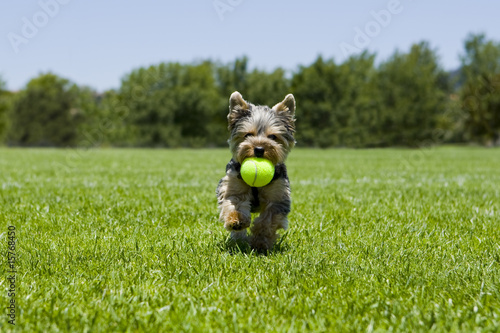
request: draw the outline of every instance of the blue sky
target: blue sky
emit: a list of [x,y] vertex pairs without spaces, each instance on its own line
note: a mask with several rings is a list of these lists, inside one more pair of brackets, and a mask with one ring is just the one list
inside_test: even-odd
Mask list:
[[337,62],[342,62],[352,49],[360,46],[376,53],[378,62],[388,58],[396,49],[407,51],[412,43],[426,40],[437,50],[445,70],[459,67],[459,55],[463,49],[463,42],[468,33],[484,32],[488,38],[500,41],[500,2],[491,0],[466,1],[462,0],[382,0],[334,1],[312,0],[308,1],[220,0],[145,0],[141,1],[119,0],[98,1],[94,0],[5,0],[0,2],[0,75],[7,83],[9,89],[18,90],[39,73],[50,71],[83,85],[87,85],[101,91],[119,87],[121,78],[133,69],[165,61],[189,62],[206,59],[228,62],[239,56],[248,55],[251,67],[270,70],[279,66],[291,71],[296,70],[299,65],[308,65],[320,54],[327,58],[333,57]]

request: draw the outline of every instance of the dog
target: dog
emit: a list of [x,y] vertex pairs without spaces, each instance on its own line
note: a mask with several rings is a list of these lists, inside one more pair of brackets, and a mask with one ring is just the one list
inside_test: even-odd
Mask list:
[[[266,251],[272,248],[278,236],[277,230],[281,228],[286,230],[288,226],[287,216],[291,208],[291,193],[285,160],[295,144],[295,97],[290,93],[282,101],[271,108],[267,106],[257,106],[245,101],[240,93],[236,91],[229,98],[228,129],[231,135],[228,141],[232,155],[232,158],[226,167],[226,175],[219,181],[216,191],[220,215],[219,220],[224,223],[224,228],[231,233],[231,239],[249,242],[251,247],[258,251]],[[241,162],[250,157],[262,157],[272,162],[275,167],[275,173],[271,182],[263,187],[251,187],[244,182],[240,173]],[[261,213],[254,220],[251,229],[251,236],[247,235],[247,230],[251,225],[251,213]]]

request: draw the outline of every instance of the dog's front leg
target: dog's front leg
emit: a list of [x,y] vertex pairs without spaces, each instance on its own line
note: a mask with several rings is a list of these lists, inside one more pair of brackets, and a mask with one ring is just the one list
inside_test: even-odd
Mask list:
[[217,193],[220,215],[219,219],[223,222],[226,229],[231,232],[231,237],[234,239],[239,239],[246,238],[246,229],[251,225],[251,215],[250,210],[251,206],[250,201],[250,187],[241,180],[229,174],[222,178],[217,189]]
[[250,241],[251,246],[258,250],[270,250],[272,247],[278,236],[277,231],[279,229],[286,229],[288,226],[287,216],[290,211],[291,204],[289,183],[287,179],[281,179],[261,189],[259,197],[262,205],[262,212],[254,221],[254,223],[251,229],[252,233]]

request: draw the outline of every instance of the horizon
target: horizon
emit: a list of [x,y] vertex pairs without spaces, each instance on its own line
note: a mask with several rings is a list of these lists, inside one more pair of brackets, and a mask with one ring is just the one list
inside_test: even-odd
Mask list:
[[349,3],[336,4],[323,0],[310,4],[280,1],[269,3],[259,0],[251,2],[242,0],[199,0],[194,3],[157,3],[151,0],[139,3],[131,0],[100,3],[96,1],[81,2],[68,0],[32,0],[21,3],[0,4],[0,18],[4,23],[1,31],[0,52],[3,56],[0,77],[5,81],[10,91],[22,90],[30,80],[41,73],[51,72],[81,86],[87,86],[99,92],[118,88],[123,77],[136,69],[166,62],[191,63],[208,60],[225,64],[243,56],[248,56],[250,70],[255,68],[270,71],[280,67],[291,74],[301,66],[308,66],[320,56],[341,63],[360,50],[376,54],[376,65],[386,60],[397,51],[407,53],[412,44],[427,41],[432,49],[436,50],[442,68],[449,72],[459,68],[465,38],[470,34],[484,33],[488,40],[500,41],[500,24],[495,17],[500,10],[500,4],[483,0],[473,3],[463,1],[433,3],[429,1],[391,0],[370,2],[366,0]]

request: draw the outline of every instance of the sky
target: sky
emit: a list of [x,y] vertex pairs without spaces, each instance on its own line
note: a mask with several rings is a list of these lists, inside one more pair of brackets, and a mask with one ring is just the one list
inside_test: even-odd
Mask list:
[[378,63],[388,59],[396,50],[407,52],[412,44],[425,40],[436,50],[445,69],[452,70],[459,66],[465,38],[470,33],[485,33],[488,39],[500,41],[500,1],[488,0],[467,1],[463,0],[369,0],[339,1],[313,0],[306,1],[282,0],[136,0],[0,0],[0,76],[10,90],[20,90],[33,78],[41,73],[52,72],[81,85],[89,86],[99,91],[118,88],[122,78],[136,68],[172,61],[187,63],[208,59],[227,63],[245,55],[249,58],[249,67],[270,70],[281,67],[290,72],[296,71],[300,65],[309,65],[320,55],[340,63],[359,50],[366,49],[377,54]]

